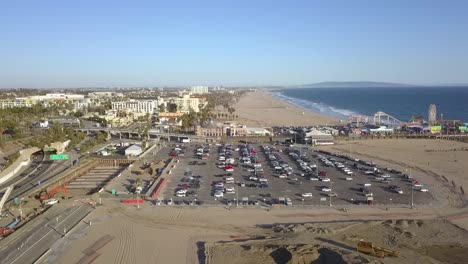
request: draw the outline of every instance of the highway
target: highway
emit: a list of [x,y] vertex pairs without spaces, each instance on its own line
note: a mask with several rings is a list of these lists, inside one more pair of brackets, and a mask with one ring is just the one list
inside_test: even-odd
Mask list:
[[[10,201],[16,197],[20,197],[27,192],[32,189],[38,187],[38,184],[42,184],[48,181],[60,173],[70,168],[71,164],[71,160],[63,160],[51,161],[47,155],[42,162],[33,161],[29,167],[23,172],[6,183],[0,186],[0,198],[7,186],[14,185],[15,187],[13,191],[7,201]],[[74,151],[68,152],[73,160],[78,158],[82,161],[86,158],[84,156],[79,154]]]
[[53,206],[49,211],[35,219],[5,239],[0,242],[0,264],[15,263],[33,263],[43,254],[52,247],[53,244],[59,240],[87,215],[93,210],[89,205],[83,204],[82,205],[69,207],[58,205]]

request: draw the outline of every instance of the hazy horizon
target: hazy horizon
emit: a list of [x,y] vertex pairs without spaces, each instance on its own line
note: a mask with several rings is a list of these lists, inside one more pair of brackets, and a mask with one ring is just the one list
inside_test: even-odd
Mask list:
[[0,88],[62,88],[167,86],[172,87],[184,87],[193,85],[258,87],[269,86],[294,86],[329,81],[368,81],[399,83],[414,85],[453,85],[468,84],[468,37],[466,33],[468,18],[464,12],[468,7],[468,2],[453,1],[449,4],[437,1],[394,1],[390,2],[358,1],[349,2],[337,1],[292,1],[277,3],[261,0],[228,2],[220,1],[179,1],[173,2],[143,1],[136,3],[121,1],[88,1],[72,2],[54,1],[21,3],[7,2],[2,4],[0,19],[4,41],[0,42]]

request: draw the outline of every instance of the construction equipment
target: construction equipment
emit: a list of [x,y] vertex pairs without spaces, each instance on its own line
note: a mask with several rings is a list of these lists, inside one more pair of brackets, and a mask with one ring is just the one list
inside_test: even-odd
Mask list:
[[398,257],[400,256],[400,252],[398,251],[388,249],[380,247],[374,246],[373,242],[359,241],[357,247],[358,252],[366,253],[367,254],[378,257],[383,258],[387,256]]
[[5,227],[0,227],[0,237],[6,236],[14,232],[14,229]]
[[65,185],[63,185],[63,186],[52,189],[48,194],[46,190],[41,191],[41,192],[39,195],[40,200],[47,200],[53,198],[57,192],[58,193],[59,191],[63,191],[64,195],[67,196],[67,189]]

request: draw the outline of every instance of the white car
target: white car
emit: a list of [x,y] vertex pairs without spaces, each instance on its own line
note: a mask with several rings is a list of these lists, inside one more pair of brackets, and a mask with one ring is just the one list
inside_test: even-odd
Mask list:
[[319,179],[320,178],[312,177],[308,179],[311,181],[318,181]]
[[422,188],[418,190],[421,192],[428,192],[428,189]]
[[176,196],[179,197],[185,197],[186,195],[186,193],[176,193]]
[[312,193],[304,193],[303,192],[302,197],[313,197]]
[[330,179],[328,178],[321,178],[321,181],[326,182],[330,182]]
[[346,177],[345,179],[348,181],[352,181],[354,179],[351,177]]
[[227,187],[226,189],[225,187],[225,192],[229,194],[234,194],[235,192],[235,188],[233,187]]
[[421,184],[413,184],[414,187],[423,187],[423,185]]
[[375,172],[368,170],[370,171],[365,171],[364,174],[372,174]]
[[364,183],[363,186],[368,187],[372,186],[371,185],[371,183]]
[[223,192],[215,192],[214,195],[214,197],[218,198],[222,198],[224,196]]
[[216,183],[215,186],[215,188],[223,188],[224,187],[224,183]]
[[229,168],[224,170],[227,172],[232,172],[235,170],[233,168]]
[[181,190],[176,191],[176,194],[186,194],[187,192],[187,190],[183,189],[179,189]]
[[289,177],[285,174],[281,174],[277,177],[282,178],[286,178]]
[[322,188],[321,190],[324,192],[331,192],[331,189],[329,188]]

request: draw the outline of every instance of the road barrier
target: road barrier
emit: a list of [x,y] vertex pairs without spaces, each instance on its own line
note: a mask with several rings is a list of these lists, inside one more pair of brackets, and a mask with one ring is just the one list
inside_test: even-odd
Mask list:
[[153,194],[151,196],[152,199],[156,199],[161,191],[165,185],[167,180],[166,178],[162,178],[156,186],[156,188],[154,190]]
[[134,200],[122,200],[121,202],[125,204],[143,204],[144,202],[144,200],[142,199],[138,199]]

